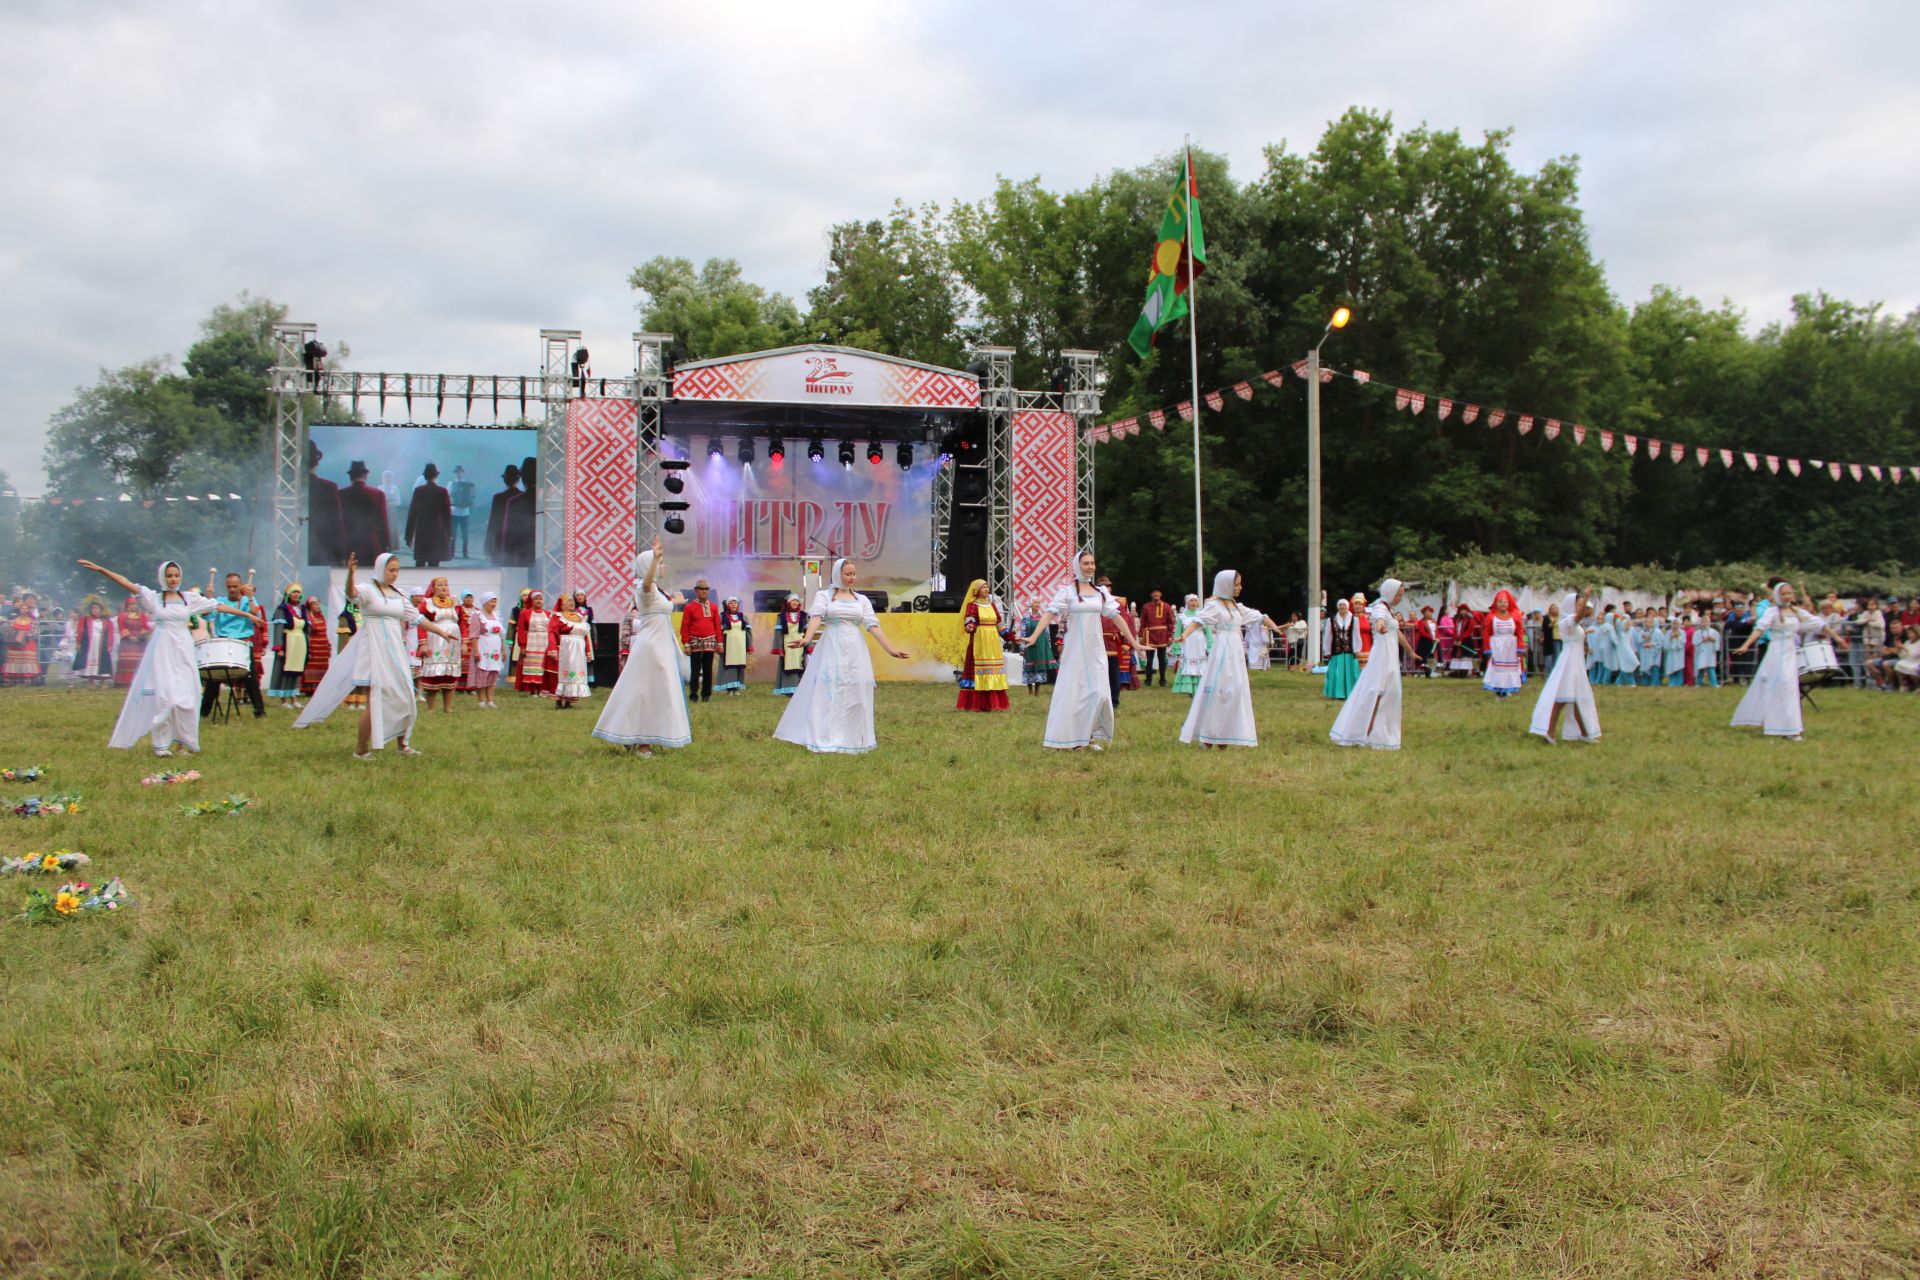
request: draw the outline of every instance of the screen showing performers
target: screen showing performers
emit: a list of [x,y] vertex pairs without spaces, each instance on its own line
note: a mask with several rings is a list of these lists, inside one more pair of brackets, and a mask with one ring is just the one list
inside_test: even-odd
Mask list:
[[526,566],[534,561],[537,432],[529,429],[394,427],[320,424],[309,428],[307,510],[310,563],[343,565],[351,552],[363,566],[389,550],[414,567]]

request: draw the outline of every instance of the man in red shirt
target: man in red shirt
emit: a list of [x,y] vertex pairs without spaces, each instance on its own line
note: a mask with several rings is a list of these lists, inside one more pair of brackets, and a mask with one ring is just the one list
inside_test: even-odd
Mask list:
[[1155,587],[1150,593],[1149,600],[1140,607],[1142,629],[1139,635],[1143,642],[1143,663],[1140,673],[1140,683],[1143,688],[1150,684],[1156,667],[1159,673],[1161,686],[1165,688],[1167,670],[1166,651],[1173,637],[1175,612],[1171,604],[1164,600],[1161,589]]
[[680,630],[681,643],[690,658],[689,700],[707,701],[711,698],[715,657],[720,647],[720,608],[710,598],[709,583],[703,578],[696,582],[695,598],[684,605]]

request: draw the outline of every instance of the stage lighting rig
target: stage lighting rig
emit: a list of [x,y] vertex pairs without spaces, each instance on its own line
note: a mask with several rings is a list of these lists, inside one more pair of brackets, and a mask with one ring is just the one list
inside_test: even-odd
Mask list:
[[769,458],[771,465],[777,468],[783,464],[786,450],[784,442],[781,437],[775,436],[770,439],[769,446]]
[[586,382],[589,372],[589,351],[583,346],[575,350],[571,358],[572,376],[577,394],[584,396],[586,392]]
[[843,468],[851,469],[855,456],[855,450],[853,444],[849,441],[842,441],[838,449],[838,461]]
[[869,443],[866,456],[871,465],[879,465],[885,456],[881,445],[877,440]]
[[746,466],[751,466],[755,459],[756,453],[754,443],[749,439],[742,439],[739,443],[737,449],[737,455],[740,462]]
[[908,470],[913,466],[914,452],[912,444],[908,442],[901,442],[896,447],[896,461],[901,470]]
[[707,449],[709,460],[719,460],[724,458],[724,441],[718,437],[709,438]]
[[327,348],[316,339],[310,338],[304,344],[302,351],[303,363],[308,375],[308,386],[312,388],[317,387],[319,376],[324,370],[324,361],[328,354]]
[[824,457],[824,446],[821,438],[816,436],[811,438],[807,446],[807,455],[811,463],[820,463]]
[[[662,487],[670,494],[679,495],[685,490],[685,480],[681,474],[691,466],[686,459],[662,459],[659,464],[665,474],[662,480]],[[663,526],[665,532],[672,535],[682,534],[685,530],[685,523],[680,513],[690,509],[690,503],[683,499],[664,500],[659,504],[661,512],[666,515]]]

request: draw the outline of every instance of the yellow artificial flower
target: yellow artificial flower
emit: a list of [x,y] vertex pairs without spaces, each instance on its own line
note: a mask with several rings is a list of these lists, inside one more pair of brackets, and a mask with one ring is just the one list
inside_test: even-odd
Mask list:
[[57,853],[49,853],[42,858],[40,864],[43,870],[51,871],[59,868],[60,863]]
[[54,909],[60,914],[65,915],[75,913],[81,907],[81,900],[76,894],[64,891],[57,894],[54,903]]

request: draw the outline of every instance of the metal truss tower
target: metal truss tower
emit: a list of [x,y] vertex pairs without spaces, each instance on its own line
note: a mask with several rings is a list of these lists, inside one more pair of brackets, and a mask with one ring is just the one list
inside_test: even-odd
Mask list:
[[671,394],[671,378],[666,365],[673,334],[641,332],[633,334],[635,369],[631,393],[636,405],[635,471],[635,550],[646,551],[660,528],[661,479],[658,464],[663,426],[663,409]]
[[1006,346],[982,346],[974,353],[988,363],[981,390],[981,406],[985,417],[986,521],[986,579],[990,590],[1004,600],[1011,589],[1013,524],[1012,479],[1012,421],[1016,397],[1012,376],[1014,349]]
[[1076,465],[1075,524],[1076,547],[1091,550],[1095,545],[1095,499],[1094,450],[1090,429],[1097,420],[1101,405],[1098,353],[1090,350],[1065,350],[1061,354],[1069,374],[1062,407],[1074,417]]
[[565,468],[568,407],[573,389],[570,362],[572,351],[579,346],[581,331],[545,329],[540,331],[542,349],[541,392],[546,411],[538,435],[538,481],[540,497],[536,555],[538,570],[534,581],[549,590],[572,589],[564,580],[567,502]]
[[304,397],[310,377],[304,366],[304,347],[317,331],[313,323],[279,322],[272,327],[274,362],[268,373],[272,407],[273,518],[271,590],[279,590],[296,580],[305,558],[301,546],[304,463]]

